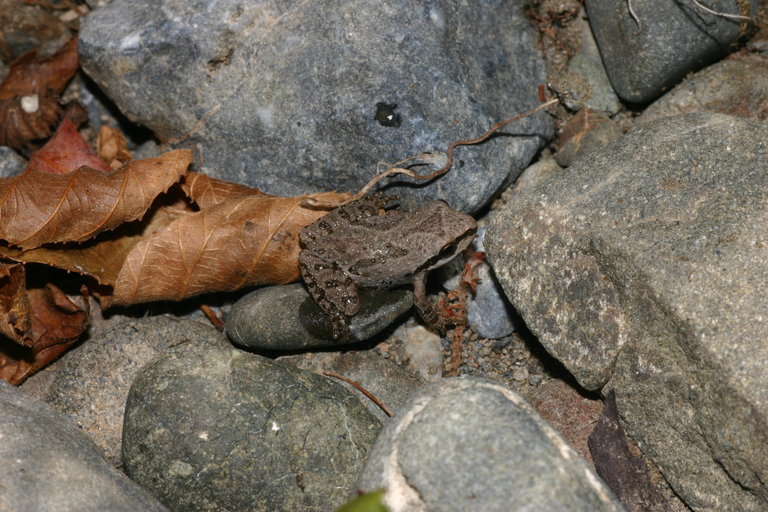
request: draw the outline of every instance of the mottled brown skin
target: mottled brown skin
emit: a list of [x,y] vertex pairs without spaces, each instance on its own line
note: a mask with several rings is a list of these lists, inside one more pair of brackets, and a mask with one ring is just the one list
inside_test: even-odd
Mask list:
[[349,338],[348,319],[360,309],[358,288],[389,288],[413,282],[415,304],[423,319],[433,325],[438,323],[439,316],[426,296],[425,282],[428,271],[445,264],[467,247],[475,235],[477,225],[472,217],[452,209],[443,201],[433,201],[424,208],[409,212],[393,210],[378,214],[395,198],[376,193],[336,209],[303,229],[300,234],[300,242],[303,248],[299,258],[301,272],[309,292],[322,310],[331,317],[334,338]]

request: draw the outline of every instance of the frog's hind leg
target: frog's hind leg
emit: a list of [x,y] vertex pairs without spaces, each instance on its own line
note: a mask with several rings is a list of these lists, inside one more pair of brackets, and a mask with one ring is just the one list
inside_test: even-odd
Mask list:
[[349,276],[335,263],[330,263],[311,253],[304,251],[299,255],[299,262],[302,275],[310,294],[322,311],[330,317],[334,339],[341,338],[345,340],[349,339],[348,318],[357,313],[360,307],[357,286]]

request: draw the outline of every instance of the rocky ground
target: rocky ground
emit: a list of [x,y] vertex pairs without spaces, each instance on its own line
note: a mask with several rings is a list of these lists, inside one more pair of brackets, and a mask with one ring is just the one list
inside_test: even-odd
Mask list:
[[[556,97],[558,105],[513,124],[484,144],[460,148],[452,171],[424,186],[399,178],[387,185],[408,211],[438,198],[479,220],[474,249],[487,255],[474,270],[479,289],[466,300],[467,321],[441,337],[413,314],[411,289],[366,292],[346,345],[329,339],[327,322],[301,283],[104,312],[92,299],[94,321],[84,342],[19,387],[0,386],[0,451],[8,462],[1,471],[0,506],[12,510],[334,510],[358,493],[384,488],[388,510],[762,510],[768,507],[768,354],[767,350],[768,186],[765,116],[768,105],[768,55],[761,25],[763,6],[725,0],[707,3],[714,14],[692,1],[551,0],[463,3],[444,0],[420,5],[362,0],[298,3],[101,1],[59,6],[0,0],[0,12],[18,16],[0,27],[0,53],[5,64],[33,46],[52,53],[76,32],[82,69],[63,95],[84,105],[90,121],[80,132],[92,139],[101,123],[122,127],[137,158],[184,146],[194,150],[197,170],[281,196],[358,189],[372,177],[376,164],[434,151],[441,159],[450,141],[478,136],[495,123]],[[428,285],[436,302],[458,288],[460,262],[433,271]],[[26,153],[0,147],[0,169],[5,177],[22,171]],[[196,308],[202,303],[225,319],[222,334]],[[373,398],[324,371],[359,382]]]

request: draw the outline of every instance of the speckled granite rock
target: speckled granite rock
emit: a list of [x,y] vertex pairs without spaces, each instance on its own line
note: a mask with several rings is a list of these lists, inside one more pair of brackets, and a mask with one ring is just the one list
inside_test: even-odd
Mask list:
[[352,495],[354,481],[380,427],[379,423],[350,392],[329,379],[232,348],[190,342],[178,345],[145,367],[132,386],[126,407],[123,447],[124,464],[129,476],[149,489],[172,510],[243,510],[277,512],[333,510]]
[[653,103],[637,118],[636,123],[646,123],[663,117],[704,111],[721,113],[750,118],[759,121],[768,120],[768,57],[754,54],[734,56],[714,64],[692,75]]
[[635,128],[620,139],[577,161],[542,185],[519,194],[495,215],[486,238],[489,258],[507,294],[539,341],[588,389],[615,390],[619,414],[632,437],[689,506],[698,510],[760,510],[768,507],[768,365],[768,316],[764,313],[768,298],[768,221],[768,130],[764,124],[718,114],[695,114],[666,118]]
[[[478,136],[494,123],[538,105],[538,85],[545,83],[544,67],[535,44],[535,34],[519,2],[466,3],[446,0],[417,4],[396,0],[337,0],[321,2],[266,2],[182,0],[142,0],[133,2],[113,2],[92,12],[83,22],[79,43],[83,69],[104,89],[126,115],[155,131],[162,140],[173,139],[196,149],[201,169],[212,176],[247,184],[277,195],[293,195],[322,190],[356,190],[374,176],[377,161],[395,162],[428,151],[444,152],[451,141]],[[498,137],[481,146],[460,149],[456,169],[430,186],[404,187],[398,191],[404,196],[445,198],[456,210],[476,211],[502,186],[520,173],[552,130],[546,113],[518,122],[510,131],[515,137]]]

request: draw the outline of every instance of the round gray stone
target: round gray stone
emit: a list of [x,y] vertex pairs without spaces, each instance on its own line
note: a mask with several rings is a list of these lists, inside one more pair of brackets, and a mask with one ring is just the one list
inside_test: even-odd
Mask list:
[[[319,308],[302,283],[261,288],[244,296],[235,303],[225,318],[228,335],[236,344],[253,349],[284,351],[343,345],[345,341],[333,339],[329,318]],[[350,319],[350,342],[366,340],[379,333],[412,307],[413,295],[410,290],[397,289],[393,290],[360,290],[361,310]]]
[[262,357],[235,349],[203,343],[186,343],[175,347],[145,367],[132,386],[126,407],[123,448],[124,466],[133,479],[150,489],[173,511],[203,510],[304,511],[333,510],[352,494],[353,483],[380,427],[379,423],[350,392],[326,378],[280,364]]
[[524,510],[617,511],[623,510],[611,492],[576,453],[520,396],[501,386],[480,378],[448,379],[424,389],[412,397],[399,415],[381,431],[357,484],[364,491],[386,488],[385,501],[392,512],[427,510],[454,511],[481,510],[486,512]]

